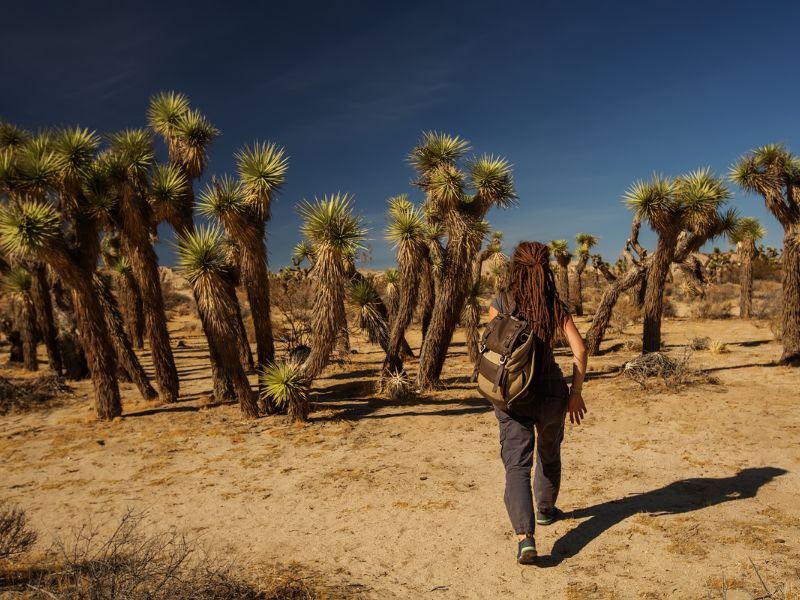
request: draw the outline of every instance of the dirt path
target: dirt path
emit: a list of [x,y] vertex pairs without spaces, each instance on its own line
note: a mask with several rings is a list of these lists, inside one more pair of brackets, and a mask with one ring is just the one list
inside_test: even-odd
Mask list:
[[691,362],[721,381],[668,394],[659,388],[643,390],[614,371],[634,353],[622,350],[592,360],[585,394],[590,411],[584,426],[568,427],[564,448],[564,480],[560,504],[572,518],[536,532],[543,565],[521,569],[514,561],[515,542],[502,504],[503,482],[495,417],[466,381],[469,370],[461,336],[456,339],[445,375],[449,388],[400,407],[371,396],[371,386],[383,355],[362,341],[350,367],[332,370],[318,384],[321,394],[311,424],[296,428],[282,417],[243,422],[234,406],[208,406],[209,376],[204,345],[185,323],[173,323],[173,336],[189,346],[176,351],[185,400],[173,406],[147,406],[138,401],[133,387],[125,385],[125,417],[115,423],[97,424],[85,398],[44,413],[4,417],[0,422],[0,442],[4,458],[1,496],[24,505],[44,538],[65,534],[90,516],[95,524],[110,526],[128,507],[147,510],[147,522],[157,530],[173,525],[200,536],[210,547],[261,561],[309,563],[332,576],[367,585],[378,598],[677,598],[722,597],[723,577],[730,599],[764,592],[749,562],[751,558],[770,589],[800,590],[800,379],[796,370],[768,365],[780,352],[765,324],[724,321],[667,320],[665,342],[675,347],[700,334],[728,343],[729,353],[696,352]]

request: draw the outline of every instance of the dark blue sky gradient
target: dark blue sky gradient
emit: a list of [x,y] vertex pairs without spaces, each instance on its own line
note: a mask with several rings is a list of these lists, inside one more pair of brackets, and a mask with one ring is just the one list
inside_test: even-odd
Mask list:
[[[600,235],[599,251],[613,263],[629,230],[630,214],[619,199],[630,183],[655,171],[674,176],[706,164],[724,175],[735,158],[755,146],[778,140],[800,153],[800,85],[797,34],[800,6],[798,2],[678,1],[598,2],[197,2],[16,3],[3,7],[3,34],[0,38],[0,118],[25,127],[77,124],[105,133],[126,127],[144,126],[148,97],[161,90],[181,90],[223,133],[212,146],[207,174],[233,172],[233,152],[244,143],[269,139],[286,147],[291,159],[287,185],[275,201],[268,235],[272,268],[284,265],[300,235],[295,203],[341,190],[355,193],[357,209],[369,223],[374,267],[387,267],[393,262],[392,250],[383,239],[385,199],[405,191],[420,200],[406,156],[425,129],[456,133],[472,141],[474,150],[504,155],[514,164],[519,207],[490,213],[491,225],[505,233],[507,248],[522,239],[572,238],[580,231]],[[760,217],[768,230],[767,244],[780,246],[781,230],[759,199],[736,190],[734,203],[744,214]],[[159,252],[165,264],[172,262],[169,228],[163,228]],[[654,243],[648,231],[642,241]]]

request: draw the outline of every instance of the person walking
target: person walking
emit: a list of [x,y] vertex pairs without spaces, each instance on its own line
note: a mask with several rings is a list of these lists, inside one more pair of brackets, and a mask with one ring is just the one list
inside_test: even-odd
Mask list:
[[[587,356],[582,338],[573,321],[568,308],[559,298],[549,260],[550,253],[547,246],[538,242],[525,241],[520,243],[513,252],[506,283],[491,304],[489,312],[490,321],[500,313],[516,315],[528,322],[536,345],[531,384],[525,397],[515,402],[511,410],[505,411],[495,406],[495,413],[499,423],[501,454],[506,476],[504,500],[511,523],[518,537],[517,560],[519,564],[533,564],[537,556],[534,534],[536,524],[546,526],[564,517],[556,505],[561,479],[561,464],[560,447],[563,439],[566,414],[570,415],[570,422],[580,424],[587,411],[581,392],[587,365]],[[553,357],[553,342],[565,338],[573,354],[573,371],[570,388]],[[532,494],[531,483],[534,449],[536,460]]]

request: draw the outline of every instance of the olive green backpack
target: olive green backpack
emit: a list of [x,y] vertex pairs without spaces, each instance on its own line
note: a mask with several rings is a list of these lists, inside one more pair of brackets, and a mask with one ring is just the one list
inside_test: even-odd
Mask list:
[[480,340],[473,378],[477,383],[479,393],[501,410],[508,411],[521,402],[527,400],[527,392],[531,383],[535,356],[535,337],[531,334],[528,322],[515,316],[513,306],[510,313],[500,313],[488,323]]

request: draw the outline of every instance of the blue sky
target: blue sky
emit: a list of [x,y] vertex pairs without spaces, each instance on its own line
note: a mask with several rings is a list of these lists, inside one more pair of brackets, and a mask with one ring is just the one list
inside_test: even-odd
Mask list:
[[[522,239],[573,238],[579,231],[600,235],[599,251],[613,263],[629,230],[630,215],[619,198],[633,181],[657,172],[673,176],[704,165],[723,175],[736,158],[754,146],[778,140],[800,154],[800,82],[796,25],[800,18],[800,3],[784,1],[760,2],[676,1],[623,2],[243,2],[85,3],[43,2],[3,6],[4,32],[0,40],[0,118],[33,129],[41,126],[79,124],[103,133],[144,124],[148,98],[159,90],[181,90],[223,133],[212,145],[207,175],[233,172],[233,152],[245,143],[267,139],[285,146],[291,158],[287,184],[275,201],[267,238],[272,268],[285,264],[300,235],[295,203],[337,191],[351,192],[370,229],[373,266],[383,268],[393,263],[392,250],[383,239],[385,199],[403,191],[420,200],[406,157],[424,130],[447,131],[470,139],[475,151],[505,155],[514,165],[519,207],[490,213],[491,225],[504,232],[507,247]],[[782,232],[759,199],[736,190],[733,203],[744,214],[760,217],[768,230],[767,244],[780,247]],[[169,228],[162,228],[159,255],[167,265],[172,261]]]

